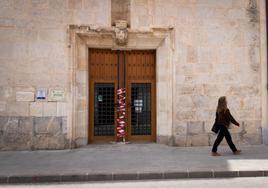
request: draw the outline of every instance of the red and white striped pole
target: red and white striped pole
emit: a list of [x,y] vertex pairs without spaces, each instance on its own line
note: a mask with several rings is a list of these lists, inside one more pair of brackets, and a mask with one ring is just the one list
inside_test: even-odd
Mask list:
[[117,140],[121,140],[121,141],[125,142],[126,132],[126,99],[126,89],[124,88],[119,88],[117,91],[118,98],[117,100],[118,104],[117,109],[118,116],[117,121]]

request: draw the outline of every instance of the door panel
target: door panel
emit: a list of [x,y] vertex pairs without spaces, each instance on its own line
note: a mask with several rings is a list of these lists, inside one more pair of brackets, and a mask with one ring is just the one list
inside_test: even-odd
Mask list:
[[[89,129],[88,133],[89,143],[106,143],[111,141],[115,141],[116,138],[115,131],[116,114],[115,107],[116,98],[117,78],[117,55],[116,51],[105,49],[89,49],[89,54],[88,52],[89,60],[88,68],[89,72]],[[102,94],[102,102],[101,100],[101,96]]]
[[127,92],[128,114],[128,140],[132,142],[155,142],[156,136],[156,111],[155,82],[155,50],[135,50],[133,51],[127,51],[126,56],[126,72]]
[[127,116],[126,135],[126,140],[132,142],[146,142],[144,141],[154,142],[156,138],[156,116],[155,71],[155,50],[116,51],[105,49],[89,49],[89,63],[88,67],[89,71],[89,142],[103,142],[116,141],[116,121],[117,115],[115,105],[117,97],[116,94],[116,90],[122,87],[126,87]]

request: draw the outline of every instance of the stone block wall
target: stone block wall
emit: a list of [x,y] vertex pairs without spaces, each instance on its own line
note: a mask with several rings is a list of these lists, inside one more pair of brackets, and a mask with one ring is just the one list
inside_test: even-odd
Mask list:
[[[165,61],[172,59],[173,73],[157,75],[163,80],[172,79],[172,107],[160,102],[157,114],[161,114],[163,110],[172,112],[172,127],[165,130],[161,126],[161,132],[166,135],[157,135],[158,142],[171,144],[179,146],[200,146],[211,145],[216,137],[210,132],[215,116],[215,111],[218,97],[223,95],[227,96],[229,108],[234,116],[240,123],[242,127],[231,129],[235,142],[241,144],[260,144],[263,130],[262,123],[263,117],[261,78],[262,74],[261,49],[260,42],[261,38],[260,29],[260,7],[262,0],[130,0],[130,25],[133,30],[147,31],[151,28],[173,28],[172,43],[173,53],[169,54],[163,50],[157,54],[157,64],[161,66],[164,74],[165,67],[172,66]],[[0,149],[57,149],[69,147],[73,140],[72,136],[74,132],[84,140],[78,141],[86,145],[87,130],[83,129],[89,120],[85,116],[88,107],[86,103],[87,91],[87,61],[84,61],[87,51],[78,50],[80,59],[75,67],[71,67],[71,50],[69,25],[85,25],[111,27],[111,0],[0,0]],[[81,114],[77,120],[78,125],[73,129],[72,109],[74,104],[71,95],[71,88],[75,84],[76,96],[79,101],[74,108]],[[50,100],[49,95],[52,89],[61,89],[65,91],[65,96],[63,100]],[[36,92],[40,89],[45,89],[47,96],[45,100],[36,100]],[[73,69],[77,70],[74,84],[71,73]],[[158,82],[157,84],[161,90],[168,90]],[[164,123],[168,118],[159,119]],[[170,97],[163,94],[163,98]],[[142,39],[145,44],[147,39]]]
[[24,150],[47,149],[60,149],[69,148],[70,141],[67,138],[67,128],[66,117],[16,117],[14,116],[10,117],[6,117],[0,116],[0,150]]
[[[0,3],[0,150],[59,149],[70,147],[72,131],[71,107],[70,88],[71,84],[70,73],[70,44],[69,25],[74,24],[80,25],[83,24],[87,25],[110,26],[111,22],[110,13],[110,0],[6,0],[1,0]],[[63,100],[52,100],[49,96],[52,89],[59,89],[64,90],[65,96]],[[36,100],[36,94],[38,89],[44,89],[46,93],[46,100]]]
[[173,144],[180,146],[205,146],[213,144],[215,137],[210,130],[214,121],[217,101],[220,96],[227,96],[228,104],[232,114],[241,124],[241,128],[233,127],[231,130],[235,142],[241,144],[262,144],[262,127],[261,123],[262,117],[262,102],[260,46],[260,19],[260,6],[265,4],[260,0],[201,0],[195,1],[173,0],[132,0],[132,8],[131,25],[135,28],[148,28],[151,26],[162,26],[173,27],[175,31],[175,43],[173,59],[175,70],[173,82],[173,108],[173,131]]

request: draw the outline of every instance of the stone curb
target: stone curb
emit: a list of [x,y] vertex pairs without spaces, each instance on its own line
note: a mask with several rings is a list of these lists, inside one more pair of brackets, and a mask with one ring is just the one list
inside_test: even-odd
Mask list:
[[104,174],[106,173],[90,174],[80,174],[48,175],[26,176],[0,176],[0,184],[5,184],[28,183],[41,183],[62,182],[76,182],[99,181],[109,181],[132,180],[142,180],[165,179],[180,179],[203,178],[223,178],[246,177],[261,177],[268,176],[268,171],[260,171],[262,170],[254,171],[216,171],[210,170],[212,171],[193,171],[171,172],[148,172],[130,173]]

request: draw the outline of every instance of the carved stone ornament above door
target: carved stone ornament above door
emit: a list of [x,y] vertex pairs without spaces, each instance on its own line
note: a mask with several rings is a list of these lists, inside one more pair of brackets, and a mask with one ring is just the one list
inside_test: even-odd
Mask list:
[[127,25],[127,21],[123,20],[117,20],[115,26],[115,30],[114,28],[115,34],[116,44],[120,46],[126,45],[128,41],[128,34]]

